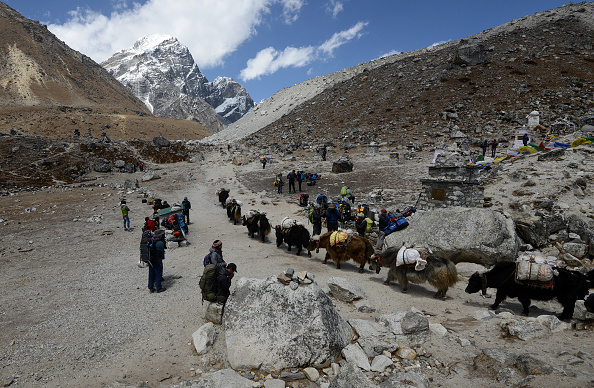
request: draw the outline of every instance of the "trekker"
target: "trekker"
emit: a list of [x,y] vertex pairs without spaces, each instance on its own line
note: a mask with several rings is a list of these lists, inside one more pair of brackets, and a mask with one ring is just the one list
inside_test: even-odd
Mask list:
[[277,192],[278,194],[282,194],[282,187],[284,184],[282,177],[282,174],[279,173],[276,180],[277,184]]
[[237,266],[233,263],[229,263],[225,268],[223,272],[218,276],[217,283],[217,293],[216,291],[217,299],[217,303],[225,304],[230,294],[231,281],[237,271]]
[[289,188],[289,193],[291,193],[291,188],[293,189],[293,193],[297,192],[296,191],[295,188],[295,183],[296,175],[295,170],[292,170],[287,176]]
[[498,145],[498,143],[496,139],[494,139],[491,143],[491,145],[492,157],[495,158],[496,153],[496,149]]
[[354,204],[355,200],[355,196],[353,194],[352,190],[348,186],[346,193],[347,198]]
[[381,250],[383,246],[384,240],[386,235],[385,230],[388,227],[390,220],[386,209],[382,209],[379,218],[379,229],[378,238],[377,242],[376,247],[377,250]]
[[267,158],[265,157],[264,156],[261,160],[263,170],[264,169],[265,169],[267,162]]
[[145,223],[143,229],[144,230],[150,230],[151,232],[155,232],[156,228],[155,222],[148,217],[145,217]]
[[325,161],[326,161],[327,152],[327,148],[328,147],[324,146],[322,152],[322,160]]
[[337,207],[333,204],[329,204],[327,209],[326,210],[323,214],[324,217],[326,217],[327,227],[328,231],[337,231],[338,229],[338,222],[340,218],[340,214],[336,208]]
[[483,158],[485,156],[486,152],[487,149],[489,144],[488,143],[487,139],[484,139],[481,145]]
[[363,213],[358,213],[355,223],[356,230],[359,235],[363,237],[365,236],[365,232],[367,227],[367,222]]
[[126,200],[122,200],[120,206],[123,218],[123,223],[125,232],[126,231],[133,231],[130,227],[129,213],[130,209],[129,208],[126,204]]
[[184,217],[185,224],[188,225],[190,224],[190,220],[189,215],[191,207],[191,204],[187,197],[184,197],[184,199],[182,202],[182,206],[183,208],[182,213]]
[[162,287],[163,275],[163,261],[165,258],[165,245],[164,241],[165,235],[164,231],[160,229],[154,233],[155,246],[155,255],[153,256],[149,254],[149,264],[148,287],[151,294],[155,292],[159,293],[164,292],[167,288]]
[[529,137],[527,133],[525,133],[522,138],[523,146],[527,146],[529,141]]
[[312,236],[317,235],[321,235],[322,225],[322,213],[320,209],[320,205],[316,204],[311,215],[311,220],[313,227],[313,229]]
[[305,181],[305,173],[302,171],[297,171],[297,174],[296,179],[298,183],[299,191],[302,192],[302,183],[304,179]]
[[209,264],[213,264],[217,265],[223,263],[221,264],[225,264],[224,259],[223,261],[222,246],[222,241],[218,240],[215,240],[212,245],[210,249],[209,248],[210,263],[206,263]]

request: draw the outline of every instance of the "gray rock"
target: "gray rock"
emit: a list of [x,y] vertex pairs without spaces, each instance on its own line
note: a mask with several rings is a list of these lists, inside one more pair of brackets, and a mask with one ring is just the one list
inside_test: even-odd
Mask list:
[[447,329],[442,325],[438,323],[434,324],[430,323],[429,325],[429,329],[431,334],[441,338],[445,337],[448,333]]
[[285,388],[285,381],[278,379],[266,379],[264,383],[264,388]]
[[405,229],[387,236],[385,240],[385,247],[401,247],[403,243],[427,246],[439,255],[448,258],[456,263],[463,261],[472,262],[487,265],[492,265],[499,261],[510,261],[515,259],[518,251],[515,227],[513,220],[501,213],[486,209],[472,208],[452,207],[450,208],[440,208],[415,214],[414,221]]
[[351,363],[347,362],[341,368],[335,379],[331,381],[329,388],[377,388],[378,386],[368,379],[359,368]]
[[368,357],[374,357],[386,351],[391,352],[397,350],[398,346],[395,334],[383,324],[361,319],[352,319],[347,321],[353,328],[359,337],[358,342],[361,347]]
[[371,367],[371,371],[373,371],[383,373],[387,367],[391,366],[393,365],[393,361],[388,357],[384,355],[378,355],[372,360]]
[[362,299],[365,295],[363,289],[359,286],[351,282],[344,278],[336,277],[331,277],[328,281],[328,285],[330,289],[331,294],[338,299],[346,302],[350,302],[356,299]]
[[405,388],[409,387],[422,388],[429,388],[430,384],[429,378],[421,373],[413,372],[401,372],[396,374],[389,377],[386,381],[382,382],[379,386],[381,388]]
[[530,321],[524,320],[516,320],[518,321],[507,322],[502,324],[503,329],[513,336],[525,341],[529,339],[541,336],[547,334],[545,327],[539,322],[534,320]]
[[553,372],[553,367],[547,364],[543,361],[536,357],[530,354],[526,353],[518,356],[513,365],[522,373],[526,376],[531,375],[536,375],[549,374]]
[[470,45],[459,46],[455,57],[453,62],[457,65],[475,65],[487,62],[488,60],[487,52],[482,44],[468,44]]
[[401,326],[403,334],[406,335],[411,345],[419,345],[424,343],[430,340],[429,323],[427,317],[421,315],[416,313],[407,312],[403,318],[401,322]]
[[174,385],[169,388],[226,388],[230,387],[239,388],[253,388],[253,381],[245,378],[240,375],[232,369],[223,369],[195,380],[183,382],[177,385]]
[[360,301],[359,301],[354,304],[358,311],[365,313],[371,313],[376,311],[376,308],[370,305],[370,302],[367,300],[362,300]]
[[572,255],[568,253],[564,253],[561,258],[565,262],[567,266],[574,267],[580,267],[584,264],[581,261]]
[[383,314],[376,318],[377,321],[382,323],[388,327],[395,335],[403,335],[401,323],[404,316],[409,312],[405,311],[398,312],[389,314]]
[[315,382],[319,379],[320,375],[317,369],[311,367],[307,367],[303,369],[303,372],[309,381]]
[[556,316],[552,315],[540,315],[535,319],[551,332],[553,333],[569,329],[571,328],[571,325],[565,322],[560,321]]
[[134,164],[128,163],[126,163],[121,169],[120,167],[120,171],[126,173],[133,173],[135,172],[135,168]]
[[539,153],[537,160],[540,161],[554,161],[561,157],[562,157],[565,152],[565,148],[557,148],[550,151],[540,152]]
[[170,141],[166,139],[163,136],[153,137],[153,143],[159,147],[165,147],[163,148],[170,147],[171,145]]
[[518,373],[515,369],[509,368],[502,368],[497,374],[496,378],[499,382],[503,383],[507,383],[512,381],[518,374]]
[[125,161],[121,160],[117,160],[114,162],[114,166],[117,168],[121,168],[124,167],[125,163],[126,165]]
[[133,189],[141,187],[139,185],[139,184],[138,180],[135,178],[128,178],[124,183],[124,188],[127,189]]
[[353,163],[352,163],[347,155],[344,155],[335,162],[333,162],[332,168],[332,172],[337,173],[351,172],[353,169]]
[[548,245],[549,236],[559,231],[567,228],[568,220],[563,214],[543,215],[540,216],[527,213],[514,213],[512,216],[516,224],[516,230],[519,237],[524,241],[538,248]]
[[[208,302],[207,308],[205,314],[205,319],[216,324],[221,324],[222,320],[223,306],[222,304]],[[170,245],[174,246],[177,244],[172,244]]]
[[93,167],[94,171],[99,172],[110,172],[112,168],[110,162],[107,160],[99,157],[93,165]]
[[160,179],[160,175],[153,170],[147,170],[143,176],[142,180],[143,182],[148,181],[155,179]]
[[564,252],[576,257],[580,259],[585,257],[587,252],[587,245],[583,243],[568,242],[563,245],[563,250]]
[[579,320],[594,320],[594,313],[588,312],[584,304],[584,300],[578,300],[576,302],[574,311],[573,318]]
[[273,276],[264,280],[242,278],[237,282],[236,287],[226,304],[223,319],[228,360],[231,367],[235,369],[254,369],[279,370],[307,365],[315,367],[322,367],[330,363],[350,341],[352,334],[352,329],[335,310],[331,300],[316,283],[301,286],[294,291],[282,284]]
[[355,343],[356,344],[349,344],[343,349],[341,353],[344,358],[347,362],[351,363],[366,371],[370,371],[371,367],[369,363],[368,357],[359,344]]
[[195,332],[192,335],[193,342],[196,350],[199,355],[207,353],[210,349],[214,342],[216,335],[215,329],[213,323],[209,322],[202,326]]

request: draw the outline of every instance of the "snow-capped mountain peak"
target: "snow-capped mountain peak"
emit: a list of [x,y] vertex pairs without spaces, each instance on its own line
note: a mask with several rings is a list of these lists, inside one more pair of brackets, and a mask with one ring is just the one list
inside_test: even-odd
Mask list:
[[221,130],[224,124],[233,123],[252,109],[255,104],[243,86],[228,77],[217,77],[213,82],[209,82],[200,71],[189,50],[174,37],[161,34],[142,37],[130,48],[118,52],[102,64],[112,75],[131,90],[157,116],[189,119],[199,122],[214,132]]

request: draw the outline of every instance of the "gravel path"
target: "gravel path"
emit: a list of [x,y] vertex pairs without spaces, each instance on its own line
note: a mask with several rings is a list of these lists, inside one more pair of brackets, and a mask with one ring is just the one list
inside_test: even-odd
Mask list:
[[[444,339],[435,339],[424,349],[448,366],[447,373],[434,371],[434,383],[463,387],[494,385],[493,381],[472,371],[472,357],[483,347],[506,347],[519,352],[535,352],[554,365],[558,352],[547,353],[551,346],[555,349],[589,351],[590,332],[561,332],[550,338],[538,338],[528,343],[518,343],[502,338],[496,323],[478,323],[472,319],[474,312],[487,306],[492,301],[464,293],[465,280],[448,291],[448,301],[432,300],[434,291],[429,285],[411,286],[407,295],[401,294],[399,285],[383,286],[385,272],[359,274],[356,264],[348,262],[338,271],[332,263],[321,265],[324,253],[298,256],[276,246],[273,238],[265,243],[249,238],[245,227],[229,223],[222,208],[216,204],[215,192],[220,186],[230,187],[232,196],[244,202],[244,211],[254,208],[266,211],[274,226],[286,215],[305,221],[297,202],[297,194],[278,196],[270,191],[273,171],[293,169],[298,163],[280,161],[271,169],[261,170],[259,163],[237,166],[220,161],[220,155],[211,154],[203,164],[181,164],[161,166],[162,179],[142,184],[170,203],[189,197],[192,205],[189,245],[167,251],[164,269],[166,293],[149,294],[146,286],[147,270],[136,267],[142,220],[152,211],[137,194],[110,187],[114,183],[122,183],[129,175],[117,174],[105,175],[97,182],[105,182],[106,187],[80,188],[64,191],[57,189],[0,197],[0,218],[9,221],[1,223],[0,265],[2,269],[0,320],[0,383],[21,386],[95,387],[121,380],[133,382],[147,381],[151,387],[167,386],[225,366],[222,361],[196,355],[190,335],[205,322],[198,283],[202,270],[202,259],[214,239],[222,239],[225,261],[238,264],[238,277],[263,278],[276,275],[288,267],[313,273],[321,286],[327,290],[326,282],[331,275],[343,277],[361,285],[377,313],[360,313],[353,305],[336,302],[336,308],[344,318],[373,319],[380,314],[417,308],[430,314],[430,323],[453,322],[460,328]],[[356,195],[369,185],[389,182],[390,170],[374,157],[361,155],[356,163],[356,171],[352,178]],[[589,380],[592,360],[567,368],[570,377],[546,377],[562,387]],[[329,173],[329,165],[303,157],[300,167],[321,169],[322,180],[316,191],[332,190],[344,177]],[[123,232],[118,204],[122,196],[127,197],[134,232]],[[536,303],[530,314],[554,313],[561,310],[556,302]],[[410,181],[416,173],[422,174],[431,155],[423,152],[422,159],[411,162]],[[415,189],[414,185],[392,194],[392,203],[407,203]],[[517,301],[511,301],[503,306],[518,315],[521,308]],[[472,347],[461,347],[456,340],[460,336],[471,339]],[[102,224],[86,222],[92,215],[103,215]],[[193,172],[197,180],[185,181],[187,172]],[[476,267],[461,265],[460,270],[474,271]],[[545,377],[537,377],[533,382],[544,383]]]

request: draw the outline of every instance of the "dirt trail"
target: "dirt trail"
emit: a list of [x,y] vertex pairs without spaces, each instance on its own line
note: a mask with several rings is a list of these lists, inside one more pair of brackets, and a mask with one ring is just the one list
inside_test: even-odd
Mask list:
[[[331,276],[343,277],[361,286],[376,313],[361,313],[353,305],[335,301],[336,308],[344,318],[374,319],[380,314],[416,308],[427,312],[431,323],[449,322],[452,332],[444,339],[435,338],[423,349],[458,371],[445,375],[435,372],[434,381],[437,385],[466,387],[497,384],[472,370],[470,359],[484,347],[505,347],[518,352],[534,352],[554,364],[557,353],[549,349],[589,352],[590,332],[561,332],[550,338],[538,338],[528,343],[520,343],[502,338],[496,323],[477,322],[472,319],[474,312],[487,306],[492,301],[464,293],[465,280],[450,289],[446,301],[431,299],[435,291],[428,285],[410,285],[408,294],[401,294],[399,284],[384,286],[385,270],[378,275],[368,270],[360,275],[354,262],[346,262],[339,271],[333,263],[323,264],[324,250],[309,257],[286,251],[286,246],[276,247],[274,235],[264,243],[248,237],[246,227],[228,222],[225,211],[217,202],[215,191],[222,186],[230,188],[232,197],[244,202],[243,212],[253,208],[267,212],[273,226],[287,216],[306,222],[297,205],[298,194],[278,194],[262,191],[273,187],[265,184],[275,171],[292,169],[297,163],[280,161],[271,169],[262,170],[258,163],[238,166],[220,161],[220,156],[212,154],[201,164],[184,163],[160,166],[162,179],[141,183],[170,203],[179,202],[187,195],[192,204],[189,245],[167,251],[164,269],[166,293],[150,294],[147,289],[147,270],[137,268],[139,239],[144,217],[151,213],[150,207],[142,203],[139,195],[108,187],[78,188],[71,191],[51,190],[36,194],[26,193],[0,198],[0,217],[9,221],[0,226],[0,261],[4,280],[0,285],[3,302],[0,308],[0,373],[2,382],[12,381],[23,386],[39,385],[68,387],[99,386],[119,380],[134,382],[145,380],[152,387],[165,386],[194,378],[196,370],[210,371],[222,367],[221,363],[204,366],[191,345],[191,334],[205,322],[198,283],[202,270],[202,259],[215,239],[222,240],[225,261],[237,263],[238,273],[233,284],[241,277],[260,278],[275,276],[289,267],[313,273],[321,287],[328,290],[327,281]],[[118,204],[121,197],[127,198],[134,232],[123,232]],[[560,312],[560,306],[555,302],[535,303],[531,315]],[[123,183],[128,174],[105,174],[98,182]],[[592,368],[592,360],[569,368],[580,376]],[[328,174],[328,165],[304,162],[319,167],[329,181],[343,178]],[[518,315],[522,308],[516,300],[502,306]],[[577,380],[556,377],[557,386],[569,386]],[[87,217],[103,214],[102,224],[86,222]],[[470,338],[472,345],[464,348],[455,340],[459,337]],[[196,180],[186,181],[187,172],[192,172]],[[262,198],[273,200],[271,204],[262,204]],[[399,199],[407,202],[409,193]],[[370,167],[378,163],[369,158]],[[309,189],[324,190],[324,185]],[[537,377],[533,382],[545,383]]]

